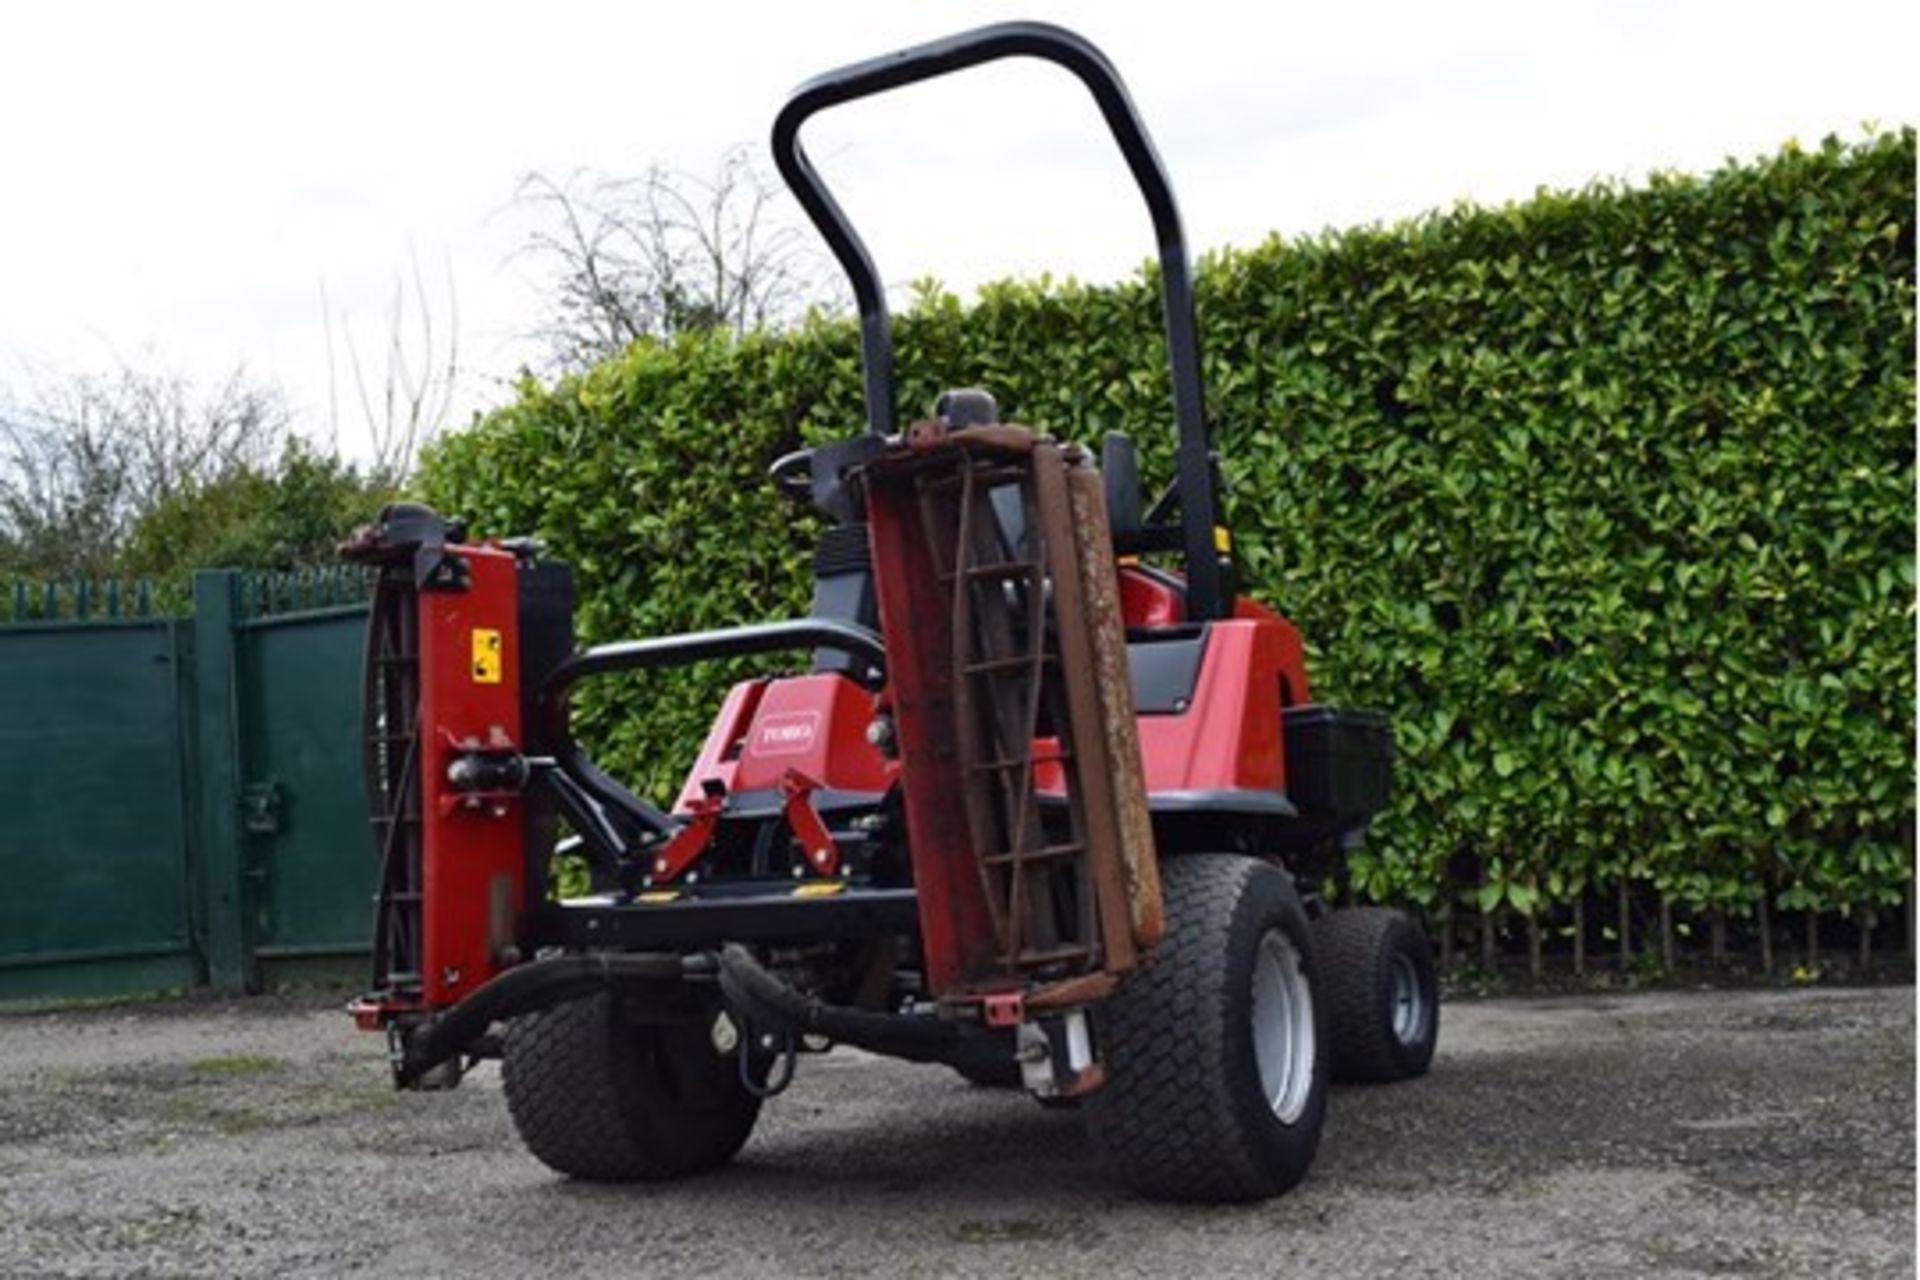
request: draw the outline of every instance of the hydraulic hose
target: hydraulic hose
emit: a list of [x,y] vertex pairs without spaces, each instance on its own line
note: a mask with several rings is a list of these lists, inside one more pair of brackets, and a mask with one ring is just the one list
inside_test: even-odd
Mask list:
[[493,978],[452,1007],[411,1029],[404,1037],[401,1061],[396,1066],[396,1079],[402,1087],[413,1083],[434,1067],[456,1056],[487,1032],[492,1023],[568,1001],[607,988],[676,981],[710,963],[705,956],[684,957],[674,953],[599,953],[551,957],[518,965]]
[[[465,1051],[497,1022],[610,988],[641,987],[715,973],[716,961],[709,953],[596,953],[552,957],[519,965],[492,979],[454,1006],[409,1030],[404,1037],[395,1079],[403,1087],[416,1083],[426,1072]],[[924,1016],[888,1014],[833,1005],[795,989],[765,969],[744,946],[727,943],[717,959],[718,984],[728,1005],[750,1024],[780,1033],[817,1036],[905,1060],[960,1065],[1004,1061],[1011,1049],[1004,1039],[968,1026]]]
[[752,1024],[796,1035],[813,1035],[911,1061],[956,1064],[974,1061],[985,1055],[1005,1056],[1010,1050],[995,1037],[932,1017],[880,1013],[829,1004],[799,991],[766,970],[744,946],[729,943],[719,955],[719,985],[729,1005]]

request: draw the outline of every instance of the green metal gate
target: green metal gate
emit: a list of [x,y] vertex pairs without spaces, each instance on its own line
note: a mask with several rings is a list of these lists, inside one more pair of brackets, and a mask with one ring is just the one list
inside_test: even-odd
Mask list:
[[185,987],[196,974],[182,689],[184,625],[171,619],[77,619],[21,623],[0,627],[0,878],[0,1000],[49,994],[94,995],[128,989]]
[[[252,989],[323,963],[336,968],[367,949],[375,871],[359,771],[359,668],[364,609],[364,582],[346,573],[255,579],[221,571],[196,574],[190,618],[118,617],[119,592],[14,590],[10,621],[0,621],[0,878],[0,1001],[119,994],[211,984],[224,989]],[[103,599],[111,616],[91,616]]]
[[253,955],[263,961],[360,954],[368,949],[376,871],[366,811],[361,795],[359,678],[365,608],[356,606],[252,618],[236,627],[241,717],[242,821],[248,878],[253,888]]

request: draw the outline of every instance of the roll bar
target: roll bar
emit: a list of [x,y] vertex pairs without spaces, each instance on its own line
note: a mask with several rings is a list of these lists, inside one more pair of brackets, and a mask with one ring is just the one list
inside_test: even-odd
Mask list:
[[897,431],[890,322],[883,287],[866,246],[820,178],[797,136],[804,121],[822,109],[1007,57],[1028,56],[1052,62],[1075,74],[1090,91],[1147,203],[1157,241],[1178,445],[1177,474],[1189,617],[1199,621],[1228,613],[1219,554],[1215,548],[1216,501],[1213,466],[1205,419],[1190,267],[1177,206],[1164,167],[1115,68],[1093,44],[1069,30],[1038,22],[1010,22],[983,27],[822,73],[798,87],[775,119],[771,141],[776,166],[850,279],[859,312],[868,432],[881,437]]

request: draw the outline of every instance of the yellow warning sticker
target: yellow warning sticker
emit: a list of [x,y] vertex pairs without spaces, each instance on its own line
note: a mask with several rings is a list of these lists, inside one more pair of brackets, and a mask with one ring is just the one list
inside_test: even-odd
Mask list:
[[474,628],[472,632],[471,645],[473,681],[478,684],[500,684],[503,678],[502,634],[498,629]]
[[813,898],[837,895],[845,890],[846,886],[844,882],[834,881],[813,881],[798,886],[791,892],[794,898]]
[[1231,534],[1224,526],[1215,526],[1213,530],[1214,546],[1217,553],[1225,554],[1231,552]]
[[645,904],[663,904],[678,900],[681,896],[680,891],[668,889],[666,890],[652,890],[644,891],[636,895],[636,901]]

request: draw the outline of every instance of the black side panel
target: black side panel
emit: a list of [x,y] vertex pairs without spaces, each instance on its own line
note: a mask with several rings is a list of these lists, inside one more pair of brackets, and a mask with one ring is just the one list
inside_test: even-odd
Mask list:
[[1180,714],[1190,707],[1207,641],[1207,627],[1201,626],[1130,634],[1128,642],[1128,662],[1136,714]]
[[1304,816],[1363,821],[1384,808],[1389,801],[1393,747],[1387,717],[1377,712],[1311,704],[1283,709],[1282,715],[1288,794]]

